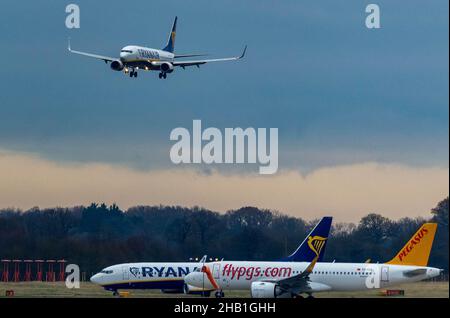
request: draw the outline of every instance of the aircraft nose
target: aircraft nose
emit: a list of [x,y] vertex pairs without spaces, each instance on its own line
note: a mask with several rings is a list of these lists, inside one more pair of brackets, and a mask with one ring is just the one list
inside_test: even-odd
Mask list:
[[194,273],[189,273],[191,274],[186,275],[184,279],[185,283],[189,285],[193,285],[194,287]]
[[95,284],[100,284],[100,274],[98,273],[94,275],[90,278],[90,281]]
[[429,278],[433,278],[439,276],[444,271],[441,269],[435,268],[431,268],[428,270],[428,274]]

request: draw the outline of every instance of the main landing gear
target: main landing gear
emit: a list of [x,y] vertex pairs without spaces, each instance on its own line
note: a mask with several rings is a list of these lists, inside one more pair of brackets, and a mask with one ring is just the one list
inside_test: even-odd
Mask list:
[[167,74],[162,72],[160,73],[159,74],[159,78],[162,79],[162,78],[166,79],[167,78]]
[[129,68],[125,68],[124,71],[125,76],[127,74],[129,74],[130,78],[137,78],[138,74],[136,70],[135,69],[131,69],[131,72]]

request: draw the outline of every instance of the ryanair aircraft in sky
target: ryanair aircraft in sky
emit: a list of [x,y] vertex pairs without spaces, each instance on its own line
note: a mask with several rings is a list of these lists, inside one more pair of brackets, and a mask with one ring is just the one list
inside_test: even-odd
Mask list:
[[110,63],[111,70],[119,71],[123,71],[131,77],[138,77],[138,70],[153,71],[159,71],[159,79],[166,78],[168,73],[172,73],[175,67],[181,67],[184,69],[189,66],[199,66],[206,63],[228,61],[235,61],[244,57],[247,46],[240,56],[216,59],[190,60],[177,60],[180,58],[202,56],[197,54],[178,55],[174,53],[176,33],[177,18],[176,16],[168,40],[167,45],[162,49],[156,49],[132,45],[126,46],[121,50],[119,58],[105,56],[72,50],[70,40],[68,47],[69,52],[97,59],[102,60],[106,63]]

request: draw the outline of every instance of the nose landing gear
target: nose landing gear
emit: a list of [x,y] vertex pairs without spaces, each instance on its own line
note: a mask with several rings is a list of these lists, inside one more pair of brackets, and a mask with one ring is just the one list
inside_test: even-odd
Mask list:
[[124,72],[125,76],[127,74],[129,74],[130,78],[137,78],[138,74],[136,70],[135,69],[131,69],[131,72],[130,69],[126,68],[124,68]]

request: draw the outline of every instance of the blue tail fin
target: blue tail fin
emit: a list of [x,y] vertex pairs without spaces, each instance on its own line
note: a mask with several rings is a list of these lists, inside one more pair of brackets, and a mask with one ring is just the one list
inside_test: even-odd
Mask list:
[[163,49],[165,51],[173,53],[174,51],[175,43],[176,33],[177,17],[175,17],[175,20],[174,20],[170,35],[169,36],[167,44]]
[[330,230],[332,221],[332,217],[323,217],[321,220],[313,229],[295,251],[295,252],[280,260],[283,261],[308,262],[312,262],[317,255],[319,263],[322,260],[324,253]]

